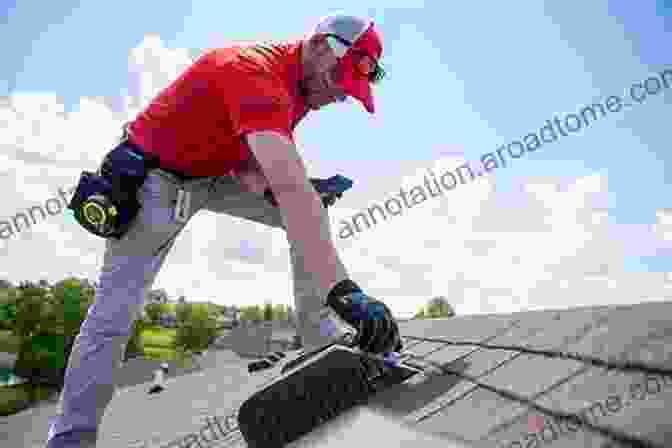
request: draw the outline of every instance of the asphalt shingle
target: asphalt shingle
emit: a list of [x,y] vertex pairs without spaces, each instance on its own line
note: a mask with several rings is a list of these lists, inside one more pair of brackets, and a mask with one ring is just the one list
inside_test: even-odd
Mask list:
[[[379,437],[390,424],[407,425],[414,430],[446,439],[441,446],[450,447],[448,440],[472,441],[476,447],[506,448],[541,447],[585,447],[614,448],[628,445],[609,442],[613,437],[598,429],[579,426],[560,417],[574,412],[585,417],[588,423],[617,430],[617,434],[649,440],[658,447],[672,446],[672,420],[669,416],[672,402],[672,377],[636,369],[622,370],[624,361],[669,368],[672,360],[672,302],[612,307],[590,307],[567,310],[536,311],[503,315],[459,316],[447,319],[410,321],[400,324],[406,348],[420,359],[435,362],[452,373],[430,376],[416,376],[373,397],[369,403],[322,427],[291,447],[345,446],[346,436],[357,427],[370,437]],[[207,417],[229,415],[240,402],[276,373],[273,369],[249,377],[244,360],[219,359],[212,352],[206,357],[202,371],[177,378],[169,378],[167,391],[153,397],[146,395],[147,383],[122,389],[113,400],[103,420],[99,448],[169,448],[169,442],[202,430]],[[45,405],[2,421],[2,430],[14,437],[21,430],[28,432],[26,436],[11,438],[25,443],[13,446],[41,448],[46,432],[46,419],[53,411],[53,405]],[[239,434],[231,434],[228,439],[201,446],[209,448],[244,446]],[[609,369],[591,362],[595,357],[612,362],[622,362]],[[401,439],[387,437],[386,446],[401,446]],[[174,448],[199,447],[193,439],[191,444],[172,444]],[[385,423],[370,416],[367,412],[385,416]],[[428,440],[426,445],[418,439],[417,446],[435,446]]]
[[[642,438],[661,447],[672,446],[672,421],[666,408],[671,401],[672,377],[648,374],[640,370],[620,370],[624,361],[669,367],[672,348],[672,302],[613,307],[591,307],[569,310],[538,311],[501,316],[494,322],[499,330],[508,318],[509,328],[485,342],[481,342],[494,333],[488,316],[471,317],[472,339],[462,338],[465,333],[446,322],[432,329],[433,340],[445,338],[446,343],[477,343],[479,348],[458,357],[461,351],[474,345],[460,345],[442,349],[427,357],[443,364],[452,362],[451,370],[469,374],[480,382],[561,413],[581,412],[582,405],[599,409],[599,399],[605,400],[612,394],[608,404],[615,412],[609,411],[599,423],[610,425],[626,437]],[[472,385],[469,392],[464,393],[466,386],[457,391],[460,384],[468,384],[469,380],[462,378],[448,392],[408,415],[406,420],[414,422],[417,429],[434,433],[458,433],[462,438],[476,442],[478,446],[503,447],[540,446],[553,440],[553,446],[617,447],[611,438],[593,429],[567,426],[567,421],[560,419],[557,424],[551,415],[546,416],[546,422],[539,423],[541,413],[518,401]],[[619,402],[615,391],[628,388],[630,384],[643,384],[638,390],[645,389],[647,377],[650,389],[661,391],[644,399]],[[487,367],[479,369],[469,362],[481,354],[494,358]],[[618,363],[615,368],[593,367],[592,357]],[[406,337],[428,337],[416,332],[420,325],[404,327]],[[578,359],[564,359],[556,354],[530,352],[535,350],[564,352]],[[466,364],[460,369],[455,367],[458,360]],[[583,355],[591,358],[580,360]]]

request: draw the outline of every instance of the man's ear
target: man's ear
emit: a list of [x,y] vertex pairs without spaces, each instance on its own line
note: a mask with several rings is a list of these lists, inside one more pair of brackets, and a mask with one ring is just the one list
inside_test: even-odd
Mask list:
[[315,47],[320,45],[320,43],[325,41],[326,40],[326,36],[322,33],[314,33],[310,36],[309,41],[311,47]]
[[314,33],[308,40],[309,47],[312,54],[318,54],[318,55],[322,54],[329,49],[327,41],[327,36],[322,33]]

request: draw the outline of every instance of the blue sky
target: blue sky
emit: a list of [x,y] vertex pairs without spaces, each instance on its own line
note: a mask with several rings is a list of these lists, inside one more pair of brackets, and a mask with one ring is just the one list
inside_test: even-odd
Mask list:
[[[469,161],[540,128],[548,118],[578,111],[584,105],[626,92],[629,86],[667,68],[672,69],[669,47],[672,35],[672,0],[564,2],[540,1],[448,3],[415,1],[403,2],[371,2],[368,8],[355,1],[293,3],[291,7],[273,2],[258,6],[201,0],[187,2],[131,1],[104,2],[63,0],[48,2],[10,0],[2,12],[1,41],[13,43],[4,46],[0,80],[0,96],[15,92],[54,92],[70,110],[85,96],[115,97],[127,93],[129,52],[148,34],[159,35],[167,47],[199,49],[227,40],[300,37],[319,16],[338,9],[375,16],[384,34],[386,45],[384,59],[391,76],[377,91],[378,115],[372,118],[352,103],[335,106],[308,118],[300,130],[301,140],[311,149],[310,158],[319,159],[331,170],[347,165],[362,183],[385,174],[371,169],[380,161],[401,167],[435,159],[450,148],[461,148]],[[658,209],[669,208],[672,195],[672,160],[669,119],[672,96],[671,88],[628,110],[608,115],[588,128],[522,158],[496,174],[498,192],[513,192],[530,179],[545,178],[568,180],[597,172],[608,175],[609,194],[605,204],[614,223],[629,225],[652,225]],[[629,254],[625,261],[627,269],[643,271],[672,271],[671,252]]]

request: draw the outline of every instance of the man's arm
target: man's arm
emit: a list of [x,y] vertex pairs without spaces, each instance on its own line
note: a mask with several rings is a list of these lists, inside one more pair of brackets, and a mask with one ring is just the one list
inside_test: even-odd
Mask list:
[[309,180],[305,166],[294,144],[285,136],[277,132],[269,131],[260,131],[247,134],[247,141],[265,176],[280,208],[289,241],[302,246],[306,266],[313,267],[321,292],[320,297],[324,299],[334,285],[347,277],[347,273],[338,255],[332,240],[328,216],[320,198]]

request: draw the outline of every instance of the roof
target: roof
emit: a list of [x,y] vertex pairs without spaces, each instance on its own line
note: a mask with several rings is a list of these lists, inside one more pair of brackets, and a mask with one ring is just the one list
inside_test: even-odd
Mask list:
[[[582,446],[607,447],[611,438],[599,430],[599,426],[613,426],[622,438],[635,437],[652,442],[649,446],[670,446],[672,442],[672,424],[667,407],[672,408],[672,301],[624,306],[585,307],[576,309],[535,311],[505,315],[468,316],[440,321],[414,321],[403,324],[402,332],[407,338],[409,350],[454,372],[410,385],[401,385],[384,393],[370,406],[390,412],[417,430],[474,443],[480,446],[503,447],[541,446],[552,441],[554,448]],[[577,414],[585,419],[583,427],[562,418],[563,414]]]
[[[297,448],[339,446],[346,434],[359,428],[360,437],[371,437],[371,443],[386,437],[385,446],[406,445],[394,433],[376,429],[397,425],[398,432],[419,431],[413,439],[418,447],[437,446],[431,437],[440,439],[442,448],[454,447],[448,441],[456,440],[470,446],[500,448],[560,447],[672,446],[672,422],[669,417],[672,404],[672,301],[624,306],[585,307],[576,309],[533,311],[503,315],[481,315],[402,322],[400,327],[409,351],[417,355],[419,363],[436,363],[445,371],[442,375],[418,376],[378,394],[368,404],[329,424],[292,446]],[[213,357],[202,371],[168,380],[168,390],[148,399],[145,384],[122,389],[113,400],[103,420],[98,448],[182,447],[199,445],[195,442],[180,445],[177,441],[203,430],[206,417],[226,417],[259,386],[270,379],[275,372],[268,371],[249,377],[243,360],[221,351],[207,354]],[[18,446],[31,447],[30,441],[44,441],[47,412],[38,410],[9,417],[0,428],[15,437],[22,428],[30,432]],[[238,433],[204,446],[209,448],[244,446]],[[650,445],[632,445],[607,444],[611,437],[649,441]],[[580,422],[562,419],[573,413],[579,416]]]

